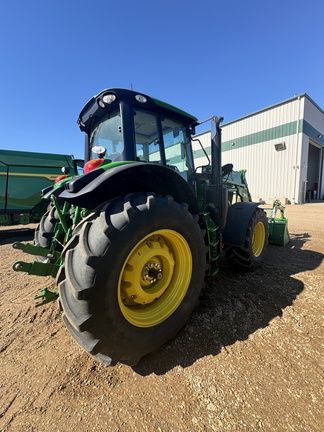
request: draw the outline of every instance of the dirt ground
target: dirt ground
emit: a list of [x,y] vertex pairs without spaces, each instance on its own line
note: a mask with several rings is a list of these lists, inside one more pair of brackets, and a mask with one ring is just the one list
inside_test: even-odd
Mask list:
[[0,314],[0,430],[4,432],[59,431],[164,431],[322,431],[324,426],[323,385],[323,362],[324,250],[324,203],[311,203],[299,206],[287,206],[285,214],[288,218],[291,242],[284,247],[270,245],[265,264],[253,274],[231,273],[223,260],[217,277],[209,280],[198,307],[183,330],[157,353],[146,358],[133,368],[123,365],[108,367],[98,363],[86,354],[71,338],[61,319],[56,302],[36,309],[33,297],[44,285],[53,288],[53,279],[25,275],[12,271],[12,264],[17,260],[31,261],[32,257],[12,248],[13,241],[33,241],[33,230],[19,227],[1,227],[0,232],[1,279]]

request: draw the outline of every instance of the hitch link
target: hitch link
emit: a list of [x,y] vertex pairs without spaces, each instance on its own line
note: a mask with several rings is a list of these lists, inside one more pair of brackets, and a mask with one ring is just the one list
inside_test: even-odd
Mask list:
[[62,255],[58,252],[53,252],[49,249],[48,249],[28,243],[14,242],[12,246],[14,249],[18,249],[23,251],[23,252],[28,254],[40,256],[48,258],[53,258],[57,261],[60,257]]
[[13,264],[13,267],[12,267],[14,271],[18,271],[25,272],[30,275],[49,276],[56,277],[56,275],[58,271],[60,266],[58,264],[46,263],[39,262],[35,261],[28,263],[22,261],[18,261]]

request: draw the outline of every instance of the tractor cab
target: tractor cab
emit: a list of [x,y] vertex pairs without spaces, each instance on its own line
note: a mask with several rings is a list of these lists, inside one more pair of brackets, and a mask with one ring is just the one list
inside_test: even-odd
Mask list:
[[[78,121],[80,129],[85,132],[85,160],[101,157],[105,148],[104,157],[108,163],[128,161],[141,162],[148,162],[166,166],[179,173],[187,182],[194,170],[194,163],[191,145],[191,135],[199,120],[189,114],[170,105],[148,96],[124,89],[108,89],[103,91],[89,101],[81,112]],[[97,162],[94,166],[95,168],[103,163]],[[98,157],[98,147],[102,153]]]

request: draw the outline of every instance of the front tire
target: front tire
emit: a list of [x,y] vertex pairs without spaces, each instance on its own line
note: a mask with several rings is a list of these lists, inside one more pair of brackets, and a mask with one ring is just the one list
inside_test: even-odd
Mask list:
[[[34,245],[47,249],[51,247],[55,234],[56,236],[56,240],[55,251],[60,252],[63,250],[63,246],[65,235],[65,233],[62,228],[58,234],[57,232],[58,226],[60,222],[56,208],[52,205],[50,205],[48,210],[42,217],[38,225],[35,230],[34,239]],[[56,260],[45,257],[41,256],[36,256],[37,261],[43,262],[47,262],[49,260],[53,262]],[[68,214],[65,216],[65,220],[68,226],[71,226],[72,221]]]
[[224,248],[226,257],[231,264],[240,270],[247,271],[253,271],[261,265],[265,257],[268,245],[269,230],[267,217],[265,211],[257,207],[250,218],[245,237],[244,243],[242,247],[237,247],[226,245]]
[[66,246],[63,252],[65,263],[58,275],[58,282],[64,321],[71,334],[82,347],[92,355],[107,364],[123,363],[133,365],[137,363],[141,357],[157,349],[176,334],[188,319],[197,302],[204,281],[206,261],[206,249],[202,233],[198,224],[198,218],[191,215],[186,204],[182,205],[175,202],[172,197],[163,198],[152,194],[132,194],[124,198],[110,202],[97,209],[93,215],[79,225],[74,236]]
[[[56,210],[54,206],[49,206],[48,210],[42,217],[40,221],[35,230],[34,239],[34,246],[40,246],[43,248],[49,249],[51,245],[55,232],[55,226],[59,221]],[[49,258],[42,256],[36,256],[37,261],[42,262],[47,262]],[[63,248],[58,245],[59,252],[60,250],[61,252]]]
[[38,225],[35,230],[34,240],[34,244],[45,248],[49,248],[51,244],[54,234],[54,230],[55,226],[59,221],[58,217],[56,213],[56,209],[53,205],[42,217]]

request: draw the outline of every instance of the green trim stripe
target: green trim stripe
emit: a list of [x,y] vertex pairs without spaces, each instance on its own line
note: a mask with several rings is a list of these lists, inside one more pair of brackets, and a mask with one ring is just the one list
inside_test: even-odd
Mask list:
[[[324,136],[304,119],[298,121],[300,122],[295,121],[281,125],[258,132],[224,142],[222,144],[222,151],[224,152],[233,149],[232,143],[235,143],[234,149],[236,149],[252,145],[293,135],[297,133],[303,133],[315,141],[324,146]],[[194,157],[199,158],[204,156],[204,152],[200,149],[194,151]],[[211,147],[209,146],[205,148],[207,154],[211,155]]]
[[227,151],[232,149],[232,143],[235,142],[235,149],[268,141],[296,134],[297,130],[297,120],[292,122],[288,123],[271,128],[258,132],[254,133],[241,137],[228,141],[222,143],[222,151]]
[[[202,157],[206,157],[204,151],[202,149],[198,149],[193,151],[194,159],[200,158]],[[211,153],[211,146],[207,146],[209,147],[205,147],[205,150],[208,156],[209,155],[210,157]]]
[[308,121],[303,120],[302,128],[302,132],[309,137],[324,147],[324,138],[323,134],[316,129],[307,122]]

